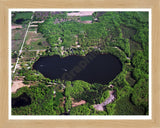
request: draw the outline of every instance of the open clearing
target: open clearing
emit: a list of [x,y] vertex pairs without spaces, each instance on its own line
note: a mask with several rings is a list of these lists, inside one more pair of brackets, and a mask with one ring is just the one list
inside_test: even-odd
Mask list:
[[18,29],[13,29],[12,32],[12,51],[15,51],[13,50],[18,51],[19,50],[21,45],[23,41],[24,36],[26,31],[26,28],[20,28]]
[[89,16],[93,14],[95,12],[93,11],[79,11],[81,12],[68,13],[67,12],[67,16]]
[[25,85],[22,80],[15,80],[17,81],[13,81],[13,84],[11,88],[11,92],[14,93],[19,89],[26,86],[29,87],[31,86],[29,85]]
[[36,33],[33,31],[28,31],[26,42],[23,51],[26,47],[28,50],[37,50],[46,49],[47,46],[49,46],[48,43],[47,43],[45,38],[43,38],[42,34],[38,33]]
[[22,28],[22,25],[12,25],[12,29]]
[[87,102],[83,100],[82,100],[78,102],[73,102],[72,100],[72,107],[74,107],[85,104]]

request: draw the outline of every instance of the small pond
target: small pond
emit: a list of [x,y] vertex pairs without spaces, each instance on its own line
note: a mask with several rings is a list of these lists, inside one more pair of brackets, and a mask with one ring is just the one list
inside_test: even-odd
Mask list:
[[15,108],[23,106],[30,105],[31,103],[31,98],[25,93],[21,94],[19,97],[13,98],[12,99],[12,108]]

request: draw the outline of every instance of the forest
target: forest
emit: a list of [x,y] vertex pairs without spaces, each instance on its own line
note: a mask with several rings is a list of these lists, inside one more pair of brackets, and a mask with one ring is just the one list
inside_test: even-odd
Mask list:
[[[42,16],[44,23],[38,24],[38,28],[37,32],[43,34],[44,37],[49,44],[49,45],[45,51],[37,57],[31,65],[41,57],[44,56],[50,56],[57,55],[64,57],[71,55],[80,55],[84,56],[90,52],[97,51],[103,54],[111,54],[117,57],[122,62],[122,71],[111,81],[107,84],[103,84],[95,83],[91,84],[81,80],[67,81],[56,79],[52,80],[44,77],[41,73],[35,70],[23,68],[17,71],[19,76],[24,76],[24,84],[32,84],[33,86],[20,88],[16,93],[12,93],[12,98],[16,98],[19,97],[25,93],[31,98],[31,103],[25,106],[16,107],[12,107],[12,115],[148,115],[149,113],[149,41],[149,12],[94,12],[92,16],[84,17],[69,17],[66,12],[61,13],[57,13],[47,13],[46,16]],[[109,96],[109,91],[114,91],[115,99],[112,103],[108,104],[104,107],[104,111],[97,111],[94,107],[95,104],[100,104],[106,100]],[[77,22],[79,19],[86,21],[87,19],[92,20],[92,23],[88,24]],[[73,108],[73,102],[79,102],[83,100],[86,104],[79,105]],[[41,19],[41,13],[36,13],[34,19]],[[15,15],[14,21],[17,21],[19,16]],[[27,101],[23,96],[22,101]],[[16,104],[16,102],[12,102],[12,106]],[[113,88],[108,85],[114,85]],[[23,17],[27,19],[27,16]],[[57,23],[54,21],[60,21]]]

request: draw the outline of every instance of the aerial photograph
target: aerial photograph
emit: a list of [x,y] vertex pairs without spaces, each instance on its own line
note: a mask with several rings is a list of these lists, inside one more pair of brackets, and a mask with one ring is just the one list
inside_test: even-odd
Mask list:
[[149,115],[149,11],[96,11],[90,10],[86,11],[82,10],[72,11],[43,11],[11,11],[11,83],[10,87],[11,99],[11,115],[63,115],[67,116],[74,115],[109,115]]

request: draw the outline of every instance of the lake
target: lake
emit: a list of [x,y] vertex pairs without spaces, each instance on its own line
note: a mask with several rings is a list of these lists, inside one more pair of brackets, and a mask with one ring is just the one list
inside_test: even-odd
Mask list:
[[52,79],[57,79],[73,81],[76,80],[82,80],[91,83],[95,83],[106,84],[115,78],[122,70],[122,65],[120,61],[117,57],[110,54],[103,54],[92,52],[90,53],[89,53],[85,56],[80,56],[74,55],[68,56],[63,58],[57,55],[51,56],[41,57],[34,63],[33,68],[41,73],[46,77]]

